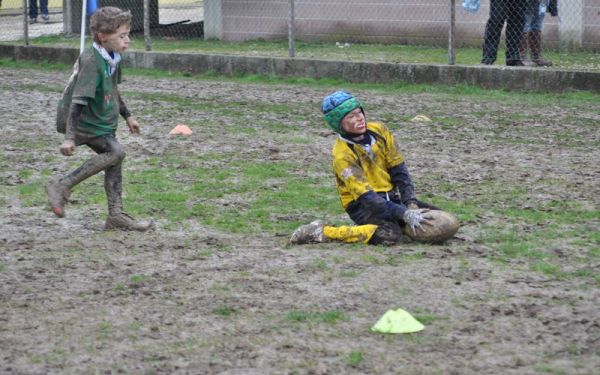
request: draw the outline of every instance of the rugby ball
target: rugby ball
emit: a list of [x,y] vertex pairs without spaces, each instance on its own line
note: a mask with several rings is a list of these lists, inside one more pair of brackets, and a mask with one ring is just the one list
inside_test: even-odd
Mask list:
[[421,228],[417,228],[413,231],[409,226],[405,225],[403,229],[404,233],[414,240],[429,243],[441,243],[451,238],[458,230],[460,225],[458,219],[453,215],[447,212],[439,210],[431,210],[423,214],[432,225],[423,224]]

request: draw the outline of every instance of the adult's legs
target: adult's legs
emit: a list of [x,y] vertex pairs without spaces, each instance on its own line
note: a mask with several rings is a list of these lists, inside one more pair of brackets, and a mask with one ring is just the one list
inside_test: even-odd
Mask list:
[[545,16],[545,12],[538,12],[538,13],[533,20],[532,24],[532,28],[530,36],[531,60],[537,66],[552,66],[552,61],[546,60],[542,57],[542,33],[543,21]]
[[47,17],[49,13],[48,8],[48,0],[39,0],[39,4],[40,4],[39,8],[40,12],[42,15]]
[[524,0],[515,0],[506,2],[505,9],[507,22],[506,35],[506,65],[523,65],[519,53],[519,46],[523,33],[525,16],[524,16],[526,4]]
[[484,38],[482,64],[493,64],[497,57],[498,46],[499,44],[502,30],[506,17],[504,9],[504,0],[491,0],[490,5],[490,15],[485,27]]
[[29,15],[30,21],[33,21],[37,19],[38,11],[38,9],[37,0],[29,0]]

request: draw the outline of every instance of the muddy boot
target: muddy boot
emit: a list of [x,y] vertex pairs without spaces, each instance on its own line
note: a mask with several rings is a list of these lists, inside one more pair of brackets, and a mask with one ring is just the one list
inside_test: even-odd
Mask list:
[[522,62],[525,66],[531,66],[532,62],[528,59],[528,49],[530,33],[528,32],[524,32],[521,39],[518,48],[519,46],[519,52],[520,58]]
[[289,243],[294,244],[319,243],[328,241],[324,234],[324,224],[322,220],[316,220],[309,224],[303,225],[294,231],[291,237]]
[[152,221],[140,221],[123,212],[122,195],[122,187],[121,162],[105,170],[105,180],[104,185],[106,193],[109,213],[105,225],[106,230],[116,229],[125,230],[146,231],[151,229],[155,226]]
[[111,230],[115,229],[126,230],[139,231],[143,232],[154,228],[154,225],[152,221],[142,221],[136,220],[132,217],[125,213],[121,212],[117,214],[109,214],[106,221],[105,226],[105,230]]
[[50,206],[55,215],[61,218],[65,215],[64,207],[68,201],[70,190],[69,186],[57,178],[49,180],[46,184],[45,187],[47,193]]
[[552,66],[552,61],[544,60],[542,56],[542,48],[541,46],[542,40],[540,31],[530,31],[530,37],[531,59],[535,66],[546,67]]

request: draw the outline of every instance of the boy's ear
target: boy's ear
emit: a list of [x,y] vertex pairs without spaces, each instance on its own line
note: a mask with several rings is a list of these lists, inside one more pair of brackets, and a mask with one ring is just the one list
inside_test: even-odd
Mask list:
[[98,32],[98,40],[102,43],[106,41],[107,39],[107,34],[102,32]]

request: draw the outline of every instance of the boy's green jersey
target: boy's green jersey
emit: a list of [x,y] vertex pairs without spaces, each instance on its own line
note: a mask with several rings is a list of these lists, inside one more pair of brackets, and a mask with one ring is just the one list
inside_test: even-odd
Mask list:
[[95,137],[114,133],[118,125],[119,107],[119,96],[117,84],[121,82],[121,73],[120,64],[117,64],[116,70],[111,76],[109,63],[93,48],[84,51],[80,57],[72,94],[72,102],[85,105],[81,115],[81,123],[77,125],[76,134]]

